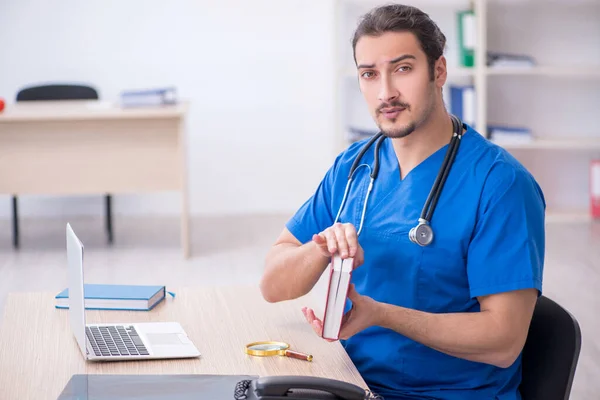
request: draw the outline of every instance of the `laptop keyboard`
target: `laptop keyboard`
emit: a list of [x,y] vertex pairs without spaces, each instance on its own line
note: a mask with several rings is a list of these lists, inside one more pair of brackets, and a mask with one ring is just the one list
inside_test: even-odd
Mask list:
[[142,355],[149,355],[147,350],[137,332],[133,326],[102,326],[94,327],[86,327],[86,335],[96,356],[125,356],[130,355],[135,356]]

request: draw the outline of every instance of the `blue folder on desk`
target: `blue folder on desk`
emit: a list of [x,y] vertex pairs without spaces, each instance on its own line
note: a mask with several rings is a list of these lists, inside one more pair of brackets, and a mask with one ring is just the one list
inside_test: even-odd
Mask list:
[[[165,286],[124,285],[88,284],[84,284],[84,301],[86,309],[106,310],[139,310],[146,311],[150,310],[154,307],[165,297],[166,291]],[[68,298],[68,289],[65,289],[55,297],[56,301],[56,308],[69,309]]]

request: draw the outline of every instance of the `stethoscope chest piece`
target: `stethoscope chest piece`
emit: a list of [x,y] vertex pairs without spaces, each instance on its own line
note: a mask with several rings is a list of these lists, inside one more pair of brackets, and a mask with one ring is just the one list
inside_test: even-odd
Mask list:
[[409,237],[412,242],[417,244],[421,246],[426,246],[430,244],[433,240],[433,231],[429,224],[424,220],[420,219],[419,224],[411,229],[409,233]]

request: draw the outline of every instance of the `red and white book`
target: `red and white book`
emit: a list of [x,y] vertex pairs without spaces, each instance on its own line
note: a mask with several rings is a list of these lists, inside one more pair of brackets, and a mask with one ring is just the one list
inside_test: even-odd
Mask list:
[[591,210],[591,214],[593,218],[600,218],[600,160],[594,160],[591,162],[590,177],[590,194]]
[[342,259],[340,256],[336,255],[332,257],[329,282],[326,300],[325,310],[323,320],[323,330],[322,337],[325,339],[338,340],[343,316],[349,288],[353,269],[354,258],[350,258]]

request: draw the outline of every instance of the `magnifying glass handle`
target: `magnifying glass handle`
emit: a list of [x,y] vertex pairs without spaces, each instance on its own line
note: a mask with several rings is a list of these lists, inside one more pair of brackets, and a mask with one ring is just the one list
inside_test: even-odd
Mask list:
[[302,353],[289,350],[286,350],[284,356],[307,361],[312,361],[313,357],[312,355],[309,355]]

